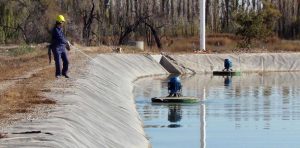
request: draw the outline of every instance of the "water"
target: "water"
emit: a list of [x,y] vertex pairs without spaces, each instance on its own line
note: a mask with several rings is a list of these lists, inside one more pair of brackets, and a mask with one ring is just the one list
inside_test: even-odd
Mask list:
[[136,86],[134,92],[138,111],[144,123],[144,128],[153,148],[224,148],[299,148],[300,142],[300,73],[267,73],[265,74],[244,74],[240,77],[213,77],[209,75],[182,76],[183,90],[183,94],[187,96],[196,96],[202,99],[202,103],[190,105],[176,104],[152,104],[150,98],[154,97],[167,95],[167,82],[168,78],[166,76],[146,78],[140,79],[135,82]]

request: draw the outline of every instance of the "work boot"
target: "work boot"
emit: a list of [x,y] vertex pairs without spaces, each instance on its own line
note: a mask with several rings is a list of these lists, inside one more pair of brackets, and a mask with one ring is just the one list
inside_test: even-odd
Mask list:
[[65,74],[66,75],[62,75],[66,78],[71,78],[69,76]]

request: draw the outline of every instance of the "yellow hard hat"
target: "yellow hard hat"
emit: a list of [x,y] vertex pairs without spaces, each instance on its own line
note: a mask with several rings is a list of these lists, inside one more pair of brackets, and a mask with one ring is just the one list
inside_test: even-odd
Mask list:
[[56,21],[61,23],[66,21],[65,20],[65,19],[63,15],[58,15],[57,19],[56,20]]

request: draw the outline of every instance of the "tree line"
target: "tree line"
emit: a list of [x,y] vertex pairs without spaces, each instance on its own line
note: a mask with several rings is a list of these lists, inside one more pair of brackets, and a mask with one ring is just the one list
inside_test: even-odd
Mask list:
[[[65,27],[65,31],[68,37],[75,41],[89,45],[98,44],[122,44],[132,39],[143,39],[149,44],[154,44],[161,46],[160,39],[170,37],[187,37],[199,35],[199,0],[0,0],[0,43],[3,44],[26,42],[24,43],[38,43],[50,40],[51,29],[55,23],[55,19],[58,14],[64,15],[67,20]],[[271,4],[280,12],[280,16],[272,29],[273,35],[287,39],[300,39],[300,0],[206,0],[206,21],[208,33],[235,33],[239,31],[239,22],[244,22],[236,19],[242,13],[247,14],[260,12],[265,8],[266,3]]]

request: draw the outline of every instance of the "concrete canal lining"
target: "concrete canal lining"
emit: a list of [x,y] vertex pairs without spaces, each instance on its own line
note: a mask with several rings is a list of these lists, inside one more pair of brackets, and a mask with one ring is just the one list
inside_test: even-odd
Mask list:
[[170,72],[185,74],[183,73],[211,73],[214,71],[221,71],[224,67],[224,59],[228,58],[232,60],[233,64],[233,71],[250,72],[291,72],[300,71],[300,53],[255,53],[251,54],[242,54],[238,55],[234,54],[185,54],[175,55],[177,54],[165,56],[160,60],[167,64],[161,64],[166,67],[172,71],[168,70]]

